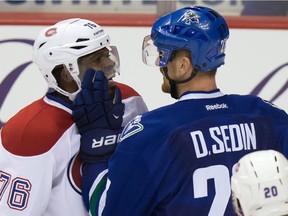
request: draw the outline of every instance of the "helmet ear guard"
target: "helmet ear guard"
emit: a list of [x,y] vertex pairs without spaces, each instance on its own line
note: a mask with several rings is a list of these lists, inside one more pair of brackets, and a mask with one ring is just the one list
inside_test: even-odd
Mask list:
[[288,160],[280,153],[273,150],[263,150],[261,151],[257,151],[246,155],[240,159],[237,165],[235,173],[233,174],[231,178],[232,200],[235,211],[238,215],[250,216],[278,216],[288,214]]
[[[89,20],[76,18],[61,21],[52,26],[43,29],[39,34],[34,43],[33,50],[33,61],[39,68],[49,87],[68,97],[72,100],[81,89],[81,82],[78,76],[80,72],[79,70],[78,59],[83,56],[87,55],[110,45],[110,38],[108,34],[104,32],[101,26]],[[67,69],[73,79],[74,79],[78,86],[78,90],[75,92],[68,92],[58,86],[58,84],[52,72],[55,68],[61,66],[61,65]]]

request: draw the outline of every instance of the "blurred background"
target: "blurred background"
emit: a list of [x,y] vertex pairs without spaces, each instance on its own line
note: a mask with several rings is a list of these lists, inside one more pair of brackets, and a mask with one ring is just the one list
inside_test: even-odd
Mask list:
[[183,0],[171,0],[167,1],[159,0],[1,0],[0,5],[0,11],[7,12],[7,11],[14,12],[16,11],[21,12],[59,12],[64,13],[68,12],[92,13],[142,13],[162,15],[163,14],[188,5],[202,5],[212,7],[224,15],[262,15],[283,16],[287,16],[288,6],[288,1],[284,0],[280,1],[264,1],[258,0],[254,1],[244,0],[197,0],[193,1]]

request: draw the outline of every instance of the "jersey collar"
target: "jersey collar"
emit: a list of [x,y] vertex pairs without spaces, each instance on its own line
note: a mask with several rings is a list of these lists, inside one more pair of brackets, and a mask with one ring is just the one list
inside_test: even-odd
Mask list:
[[215,98],[220,97],[224,95],[219,89],[214,89],[216,90],[208,91],[190,91],[186,92],[180,97],[178,101],[180,101],[192,99],[204,99]]
[[44,98],[44,101],[49,104],[53,106],[57,107],[66,111],[69,113],[72,113],[72,105],[71,105],[60,99],[56,97],[49,93],[47,93]]

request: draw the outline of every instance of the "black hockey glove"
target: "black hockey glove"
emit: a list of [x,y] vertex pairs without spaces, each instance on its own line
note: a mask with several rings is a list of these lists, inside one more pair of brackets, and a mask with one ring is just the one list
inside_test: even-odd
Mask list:
[[90,162],[94,162],[107,161],[113,153],[117,145],[118,138],[122,131],[121,125],[123,120],[124,110],[124,104],[122,103],[121,90],[115,85],[115,92],[113,100],[108,91],[108,81],[103,71],[98,71],[96,72],[92,69],[88,69],[84,77],[82,84],[82,90],[79,92],[74,101],[72,111],[72,116],[76,124],[81,135],[80,157],[83,161]]

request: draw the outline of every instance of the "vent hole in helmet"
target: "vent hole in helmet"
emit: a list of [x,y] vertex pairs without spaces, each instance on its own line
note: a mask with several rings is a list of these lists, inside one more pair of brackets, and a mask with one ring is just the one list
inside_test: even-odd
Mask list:
[[77,42],[81,42],[91,40],[88,38],[80,38],[75,41]]
[[217,18],[212,14],[208,13],[204,14],[212,21],[213,21]]
[[79,50],[87,47],[88,46],[74,46],[70,48],[73,49]]
[[216,12],[214,11],[209,11],[209,15],[210,14],[214,15],[215,19],[222,17]]
[[40,44],[38,48],[39,49],[45,44],[47,43],[45,42],[41,44]]
[[[170,28],[170,26],[168,25],[163,26],[161,27],[162,31],[167,32],[169,32]],[[152,36],[153,38],[153,34],[152,32]],[[156,35],[156,32],[155,33]]]
[[175,26],[174,29],[173,33],[176,34],[180,34],[180,32],[186,27],[180,26]]
[[[83,46],[78,45],[80,46],[74,46],[69,48],[78,50],[88,47],[86,46],[81,45]],[[76,44],[78,42],[88,41],[91,39],[87,38],[79,38],[76,40]]]

